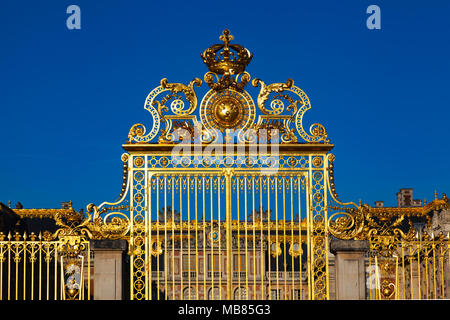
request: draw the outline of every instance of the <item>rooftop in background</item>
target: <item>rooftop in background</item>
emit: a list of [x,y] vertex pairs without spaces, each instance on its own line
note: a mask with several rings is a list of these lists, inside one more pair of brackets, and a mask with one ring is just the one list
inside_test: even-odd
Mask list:
[[[413,198],[413,188],[401,188],[399,192],[396,193],[397,201],[397,207],[399,208],[420,207],[426,204],[426,200],[414,199]],[[384,201],[375,201],[375,206],[376,208],[380,208],[384,207]]]
[[77,211],[72,207],[72,201],[64,202],[61,203],[61,208],[24,208],[20,202],[16,203],[15,208],[11,208],[11,201],[8,201],[8,206],[0,202],[0,231],[4,234],[18,232],[22,235],[25,231],[28,234],[33,233],[38,234],[47,231],[52,233],[56,231],[58,228],[55,221],[55,217],[58,213],[64,217],[70,217],[76,220],[80,220],[84,217],[83,210]]

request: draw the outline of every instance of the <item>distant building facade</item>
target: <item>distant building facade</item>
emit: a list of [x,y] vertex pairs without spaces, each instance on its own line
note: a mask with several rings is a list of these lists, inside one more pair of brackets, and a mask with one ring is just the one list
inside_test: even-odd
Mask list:
[[[225,230],[218,228],[219,224],[212,224],[215,228],[202,230],[188,229],[170,233],[171,222],[180,222],[180,217],[176,210],[167,209],[167,222],[159,219],[160,232],[153,232],[149,242],[151,272],[147,275],[152,299],[164,299],[189,300],[204,299],[208,300],[225,299],[227,291],[227,277],[231,275],[233,299],[261,299],[288,300],[309,299],[314,275],[309,274],[307,251],[307,221],[297,219],[266,231],[260,228],[234,229],[231,254],[233,274],[227,275],[227,250]],[[374,276],[372,267],[375,263],[371,244],[363,241],[343,241],[331,237],[328,256],[329,290],[329,299],[372,299],[377,297],[377,290],[372,287],[369,280]],[[91,299],[130,299],[130,248],[125,239],[119,240],[91,240],[89,259],[85,255],[83,279],[86,284],[86,294]],[[6,241],[5,231],[14,234],[26,232],[28,236],[53,232],[59,227],[55,225],[54,216],[58,212],[82,216],[74,210],[71,202],[63,202],[61,209],[27,209],[22,207],[15,209],[0,203],[0,220],[3,234],[2,241]],[[436,292],[445,298],[450,298],[447,274],[444,281],[444,270],[450,270],[447,261],[433,270],[437,272],[433,279],[431,275],[431,264],[427,265],[430,278],[407,277],[418,270],[417,264],[408,263],[407,254],[402,261],[397,260],[397,267],[406,279],[406,284],[399,286],[397,294],[412,297],[429,284],[432,298],[431,283],[437,279]],[[422,234],[450,234],[450,210],[442,210],[431,213],[429,222],[415,221],[415,228]],[[421,201],[413,199],[413,189],[402,189],[397,194],[398,208],[421,206]],[[259,222],[261,210],[263,221],[267,222],[270,213],[259,209],[256,214],[249,215],[249,227],[253,216]],[[374,208],[384,208],[384,202],[377,201]],[[3,287],[8,283],[3,272]],[[392,299],[393,295],[388,292],[385,296]],[[17,240],[26,241],[19,236]]]

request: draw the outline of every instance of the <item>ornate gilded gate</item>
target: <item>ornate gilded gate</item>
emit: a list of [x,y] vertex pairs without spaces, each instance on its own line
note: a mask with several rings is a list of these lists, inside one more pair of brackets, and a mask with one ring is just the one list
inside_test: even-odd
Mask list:
[[[302,118],[311,105],[306,94],[289,79],[284,83],[266,84],[259,79],[253,79],[252,86],[260,88],[256,103],[245,89],[252,77],[244,70],[253,57],[248,49],[230,42],[233,38],[226,29],[220,38],[224,43],[211,46],[203,52],[202,58],[209,70],[203,77],[209,88],[199,104],[195,87],[201,87],[203,81],[196,77],[187,85],[160,80],[162,84],[149,93],[144,108],[152,115],[153,125],[148,134],[144,125],[136,124],[131,128],[122,158],[124,165],[124,185],[118,202],[88,206],[88,212],[94,212],[103,236],[128,239],[130,248],[130,299],[329,299],[327,208],[327,152],[333,149],[321,124],[312,124],[309,134],[303,129]],[[103,212],[110,212],[101,218]]]
[[[212,168],[199,168],[181,169],[169,162],[166,168],[140,166],[130,171],[132,200],[132,229],[130,234],[133,293],[135,298],[153,297],[166,299],[247,298],[263,299],[270,298],[327,298],[327,242],[324,228],[319,228],[322,219],[315,216],[323,213],[323,205],[319,203],[325,198],[323,189],[324,179],[323,166],[315,166],[313,159],[323,159],[324,155],[308,155],[289,151],[285,156],[283,151],[279,160],[286,163],[275,175],[263,175],[259,170],[245,167],[222,168],[222,161]],[[164,155],[131,155],[129,161],[142,158],[145,164]],[[303,164],[301,169],[295,167],[294,162]],[[215,294],[208,292],[213,288]]]
[[[32,233],[28,234],[10,233],[6,235],[0,232],[0,300],[77,300],[90,299],[91,266],[90,243],[85,235],[91,235],[85,225],[89,222],[89,218],[81,223],[78,214],[72,208],[57,210],[56,215],[51,215],[60,228],[54,233],[47,232],[36,234]],[[42,218],[43,214],[47,216],[50,210],[29,209],[20,209],[17,211],[26,211],[28,219],[33,216]]]
[[[86,218],[71,210],[65,213],[59,209],[53,217],[60,228],[54,234],[25,236],[0,234],[0,299],[82,299],[90,297],[91,268],[89,240],[122,239],[128,240],[130,299],[330,299],[329,241],[333,237],[346,240],[368,240],[370,245],[365,263],[375,267],[375,289],[369,288],[367,298],[444,298],[450,296],[446,284],[450,276],[450,235],[418,233],[410,219],[430,219],[430,213],[448,207],[446,195],[418,208],[373,208],[366,204],[344,203],[338,199],[334,182],[334,155],[325,128],[319,124],[310,125],[309,133],[304,130],[303,117],[310,108],[308,96],[289,79],[284,83],[266,84],[245,71],[253,56],[248,49],[230,42],[233,38],[226,29],[220,37],[223,42],[207,48],[201,56],[209,70],[203,77],[208,88],[198,103],[197,92],[205,89],[200,78],[196,78],[186,85],[162,79],[159,86],[152,90],[146,99],[144,107],[152,116],[152,126],[148,133],[142,124],[133,125],[124,146],[122,190],[116,202],[88,205]],[[259,90],[255,102],[249,92],[249,83]]]

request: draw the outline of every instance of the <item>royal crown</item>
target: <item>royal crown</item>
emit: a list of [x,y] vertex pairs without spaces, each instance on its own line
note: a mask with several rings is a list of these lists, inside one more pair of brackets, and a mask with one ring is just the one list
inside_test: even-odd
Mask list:
[[225,29],[219,39],[225,43],[221,44],[215,44],[205,50],[201,55],[203,61],[208,67],[210,71],[221,75],[226,73],[233,74],[238,74],[245,71],[246,66],[249,64],[253,56],[248,49],[238,44],[230,44],[230,41],[234,39],[229,30]]

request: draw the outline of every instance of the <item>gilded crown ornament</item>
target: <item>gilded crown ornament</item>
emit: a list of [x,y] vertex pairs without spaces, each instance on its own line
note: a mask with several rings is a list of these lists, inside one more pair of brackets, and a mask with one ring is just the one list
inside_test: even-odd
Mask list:
[[203,62],[208,66],[209,72],[205,73],[204,80],[212,90],[219,91],[227,89],[233,89],[237,91],[242,92],[247,83],[250,81],[250,76],[245,70],[246,67],[250,62],[253,56],[248,49],[238,44],[230,44],[230,41],[234,39],[229,30],[225,29],[219,39],[223,41],[223,44],[215,44],[205,50],[201,55]]
[[221,44],[215,44],[205,50],[201,55],[203,61],[211,72],[222,75],[227,73],[232,74],[238,74],[244,72],[246,67],[250,62],[253,56],[248,49],[238,44],[229,44],[234,38],[228,29],[225,29],[219,39],[224,42]]

